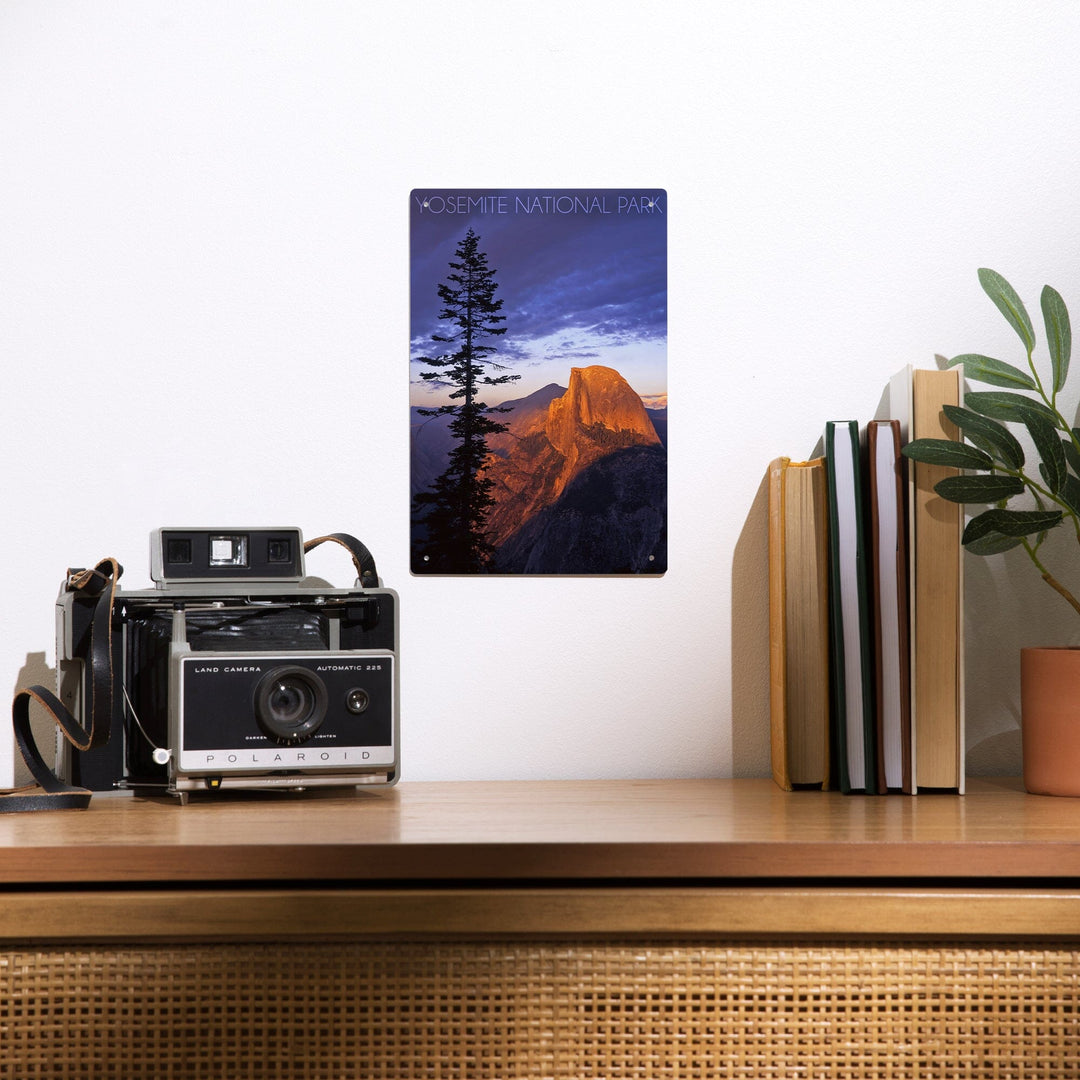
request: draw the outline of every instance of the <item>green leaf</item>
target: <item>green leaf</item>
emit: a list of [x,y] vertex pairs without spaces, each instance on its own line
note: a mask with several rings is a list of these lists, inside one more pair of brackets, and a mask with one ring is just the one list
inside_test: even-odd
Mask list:
[[1048,346],[1052,362],[1054,391],[1059,391],[1064,387],[1067,377],[1071,351],[1071,329],[1068,311],[1064,301],[1056,290],[1048,285],[1043,288],[1040,300],[1046,329]]
[[966,547],[973,541],[995,532],[1008,537],[1023,537],[1039,533],[1060,524],[1064,516],[1063,511],[1046,511],[1042,510],[1022,511],[995,508],[986,511],[970,520],[963,533],[962,542]]
[[1059,496],[1070,508],[1075,513],[1080,515],[1080,482],[1075,475],[1069,474],[1067,477]]
[[1016,477],[997,475],[961,476],[947,477],[937,483],[934,489],[937,494],[949,501],[960,503],[989,503],[1007,499],[1024,491],[1024,482]]
[[1021,395],[1005,391],[968,392],[964,398],[965,404],[972,410],[984,416],[999,420],[1024,423],[1029,415],[1045,419],[1056,425],[1057,419],[1054,411],[1040,401],[1028,398]]
[[1021,469],[1025,462],[1025,455],[1020,443],[1008,429],[995,420],[989,419],[962,407],[945,404],[943,410],[946,417],[953,423],[976,445],[999,460],[1008,467],[1014,469]]
[[1037,451],[1042,460],[1040,470],[1049,489],[1055,493],[1061,490],[1067,475],[1066,455],[1055,425],[1040,418],[1028,417],[1025,421]]
[[979,354],[961,354],[950,359],[946,364],[950,368],[962,364],[964,368],[964,376],[984,383],[1011,388],[1020,388],[1037,391],[1037,385],[1032,377],[1013,365]]
[[1020,336],[1029,354],[1033,351],[1035,344],[1035,336],[1030,318],[1019,296],[1005,278],[991,269],[981,268],[978,272],[978,278],[983,289]]
[[1073,472],[1080,475],[1080,452],[1071,438],[1062,438],[1062,444],[1066,457],[1066,459]]
[[964,544],[965,550],[980,556],[987,556],[997,554],[1019,546],[1023,541],[1023,537],[1011,537],[992,532],[980,538]]
[[927,464],[972,469],[991,469],[995,464],[990,455],[974,446],[969,446],[963,443],[944,439],[918,439],[910,442],[902,448],[902,454],[912,460]]

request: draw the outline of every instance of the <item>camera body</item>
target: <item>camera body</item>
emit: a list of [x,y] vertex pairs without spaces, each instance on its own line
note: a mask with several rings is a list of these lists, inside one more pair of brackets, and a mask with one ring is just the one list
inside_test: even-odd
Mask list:
[[[304,574],[305,545],[299,528],[161,529],[151,534],[151,590],[115,592],[111,623],[111,736],[104,746],[79,751],[60,741],[57,772],[69,782],[97,792],[117,788],[164,791],[186,800],[192,793],[236,788],[281,789],[393,784],[399,773],[398,597],[393,590],[381,587],[370,553],[352,537],[331,537],[349,548],[359,575],[354,589],[339,589]],[[76,718],[84,718],[92,693],[91,647],[92,603],[64,584],[57,602],[57,696]]]

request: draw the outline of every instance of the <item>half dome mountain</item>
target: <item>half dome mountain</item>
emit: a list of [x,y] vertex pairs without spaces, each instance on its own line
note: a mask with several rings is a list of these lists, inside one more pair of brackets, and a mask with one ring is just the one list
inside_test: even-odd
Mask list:
[[606,366],[573,367],[567,390],[557,397],[554,384],[514,404],[514,412],[504,415],[508,430],[489,439],[490,455],[483,474],[494,482],[495,504],[487,517],[488,537],[497,548],[538,512],[556,502],[576,476],[599,460],[631,446],[660,446],[660,440],[641,400],[619,372]]

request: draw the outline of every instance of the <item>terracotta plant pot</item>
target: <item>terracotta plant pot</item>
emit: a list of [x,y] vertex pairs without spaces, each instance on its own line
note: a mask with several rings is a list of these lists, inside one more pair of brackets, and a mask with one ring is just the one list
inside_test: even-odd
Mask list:
[[1023,772],[1024,786],[1029,793],[1066,796],[1080,796],[1080,648],[1063,647],[1059,648],[1025,648],[1021,650],[1021,713]]

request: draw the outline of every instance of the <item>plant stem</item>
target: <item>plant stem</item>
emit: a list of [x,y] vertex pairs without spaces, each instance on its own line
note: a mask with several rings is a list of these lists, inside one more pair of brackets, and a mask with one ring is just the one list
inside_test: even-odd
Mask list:
[[1062,585],[1048,572],[1044,571],[1042,575],[1045,582],[1056,591],[1080,614],[1080,602]]
[[1029,347],[1027,350],[1027,360],[1029,368],[1034,378],[1037,391],[1047,405],[1053,408],[1053,403],[1051,399],[1047,397],[1037,368],[1033,359],[1033,348]]
[[1038,557],[1036,552],[1038,544],[1034,547],[1024,538],[1023,545],[1029,557],[1040,573],[1044,581],[1060,595],[1080,614],[1080,601],[1046,569]]

